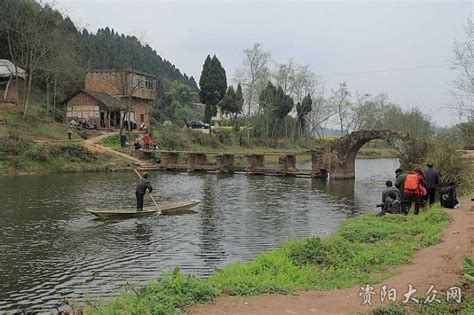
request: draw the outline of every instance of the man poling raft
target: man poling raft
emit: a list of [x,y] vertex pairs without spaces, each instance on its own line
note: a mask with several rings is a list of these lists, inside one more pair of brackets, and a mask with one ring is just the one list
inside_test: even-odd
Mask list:
[[135,194],[136,192],[137,207],[137,211],[143,211],[143,205],[144,197],[146,193],[147,189],[150,193],[154,190],[153,189],[149,180],[148,179],[148,175],[149,174],[145,173],[143,175],[138,181],[136,185],[136,189]]
[[148,179],[148,174],[144,173],[142,177],[139,172],[135,170],[136,174],[138,175],[140,179],[138,181],[136,185],[136,190],[137,208],[137,212],[139,211],[143,211],[143,206],[144,194],[145,196],[147,189],[149,192],[152,200],[160,214],[161,214],[161,210],[151,193],[153,189],[149,180]]
[[[116,209],[94,210],[87,210],[88,212],[93,214],[98,217],[103,218],[132,217],[139,217],[149,215],[173,214],[182,211],[189,210],[201,202],[195,199],[186,200],[170,202],[158,205],[158,204],[151,193],[153,189],[146,173],[142,177],[136,169],[135,172],[140,178],[137,183],[135,191],[136,193],[137,209]],[[144,197],[147,191],[148,191],[151,198],[155,206],[151,208],[143,208]]]

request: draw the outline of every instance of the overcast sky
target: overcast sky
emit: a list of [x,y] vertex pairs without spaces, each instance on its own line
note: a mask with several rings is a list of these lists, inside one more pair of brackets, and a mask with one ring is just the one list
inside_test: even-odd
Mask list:
[[[339,82],[345,81],[352,91],[374,94],[386,92],[390,100],[406,108],[418,106],[440,126],[446,126],[457,122],[457,116],[447,108],[455,102],[450,94],[451,82],[456,76],[457,71],[450,69],[454,40],[465,40],[464,24],[473,13],[473,1],[333,1],[329,2],[311,1],[190,1],[84,0],[56,0],[57,7],[65,11],[77,25],[94,32],[99,28],[108,26],[119,32],[142,38],[162,56],[176,65],[181,71],[194,76],[198,82],[204,59],[209,54],[217,54],[227,72],[228,82],[232,81],[235,70],[242,62],[242,49],[251,47],[256,41],[262,43],[264,48],[271,51],[273,58],[280,63],[292,58],[299,64],[308,64],[316,74],[320,74],[328,89],[337,87]],[[423,69],[401,70],[359,74],[347,74],[354,73],[411,68],[428,67]]]

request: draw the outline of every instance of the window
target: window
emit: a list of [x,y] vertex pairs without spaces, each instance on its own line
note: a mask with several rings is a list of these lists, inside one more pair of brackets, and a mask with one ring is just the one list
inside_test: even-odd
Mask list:
[[154,79],[150,77],[146,77],[145,80],[145,88],[149,90],[153,90],[154,88]]

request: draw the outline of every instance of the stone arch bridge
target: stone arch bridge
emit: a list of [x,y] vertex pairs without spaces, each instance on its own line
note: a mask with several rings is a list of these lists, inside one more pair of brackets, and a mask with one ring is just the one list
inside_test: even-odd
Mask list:
[[[355,160],[358,150],[366,143],[375,139],[380,139],[390,142],[397,140],[407,140],[409,135],[386,129],[374,129],[372,130],[359,130],[351,133],[333,142],[323,144],[315,149],[292,153],[260,152],[249,153],[245,152],[210,152],[151,150],[140,151],[132,150],[130,154],[142,159],[148,159],[156,153],[160,154],[161,162],[147,165],[141,165],[140,170],[152,170],[197,171],[227,173],[242,172],[249,174],[288,176],[319,177],[326,178],[328,174],[334,179],[355,178]],[[296,169],[296,155],[307,155],[311,153],[312,163],[311,169]],[[265,160],[266,155],[278,155],[278,165],[266,165]],[[246,165],[236,165],[235,156],[246,158]],[[208,161],[208,156],[215,156],[215,162]]]
[[312,164],[313,172],[318,173],[324,177],[328,172],[331,178],[340,179],[349,179],[355,177],[355,160],[358,150],[366,143],[375,139],[381,139],[391,143],[398,139],[404,141],[409,138],[408,134],[402,133],[387,129],[374,129],[372,130],[361,130],[355,131],[345,136],[340,139],[312,152]]

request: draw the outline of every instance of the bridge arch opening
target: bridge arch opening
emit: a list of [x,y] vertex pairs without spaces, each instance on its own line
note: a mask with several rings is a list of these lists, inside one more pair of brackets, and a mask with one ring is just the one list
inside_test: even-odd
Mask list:
[[341,179],[348,178],[355,178],[355,160],[359,151],[362,147],[364,145],[372,140],[379,139],[383,140],[389,143],[394,143],[398,140],[406,140],[409,135],[386,129],[381,129],[379,130],[359,130],[347,135],[336,142],[332,145],[331,150],[337,158],[334,168],[330,171],[331,178]]

